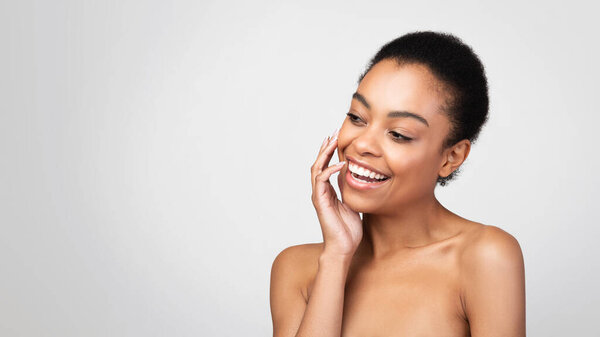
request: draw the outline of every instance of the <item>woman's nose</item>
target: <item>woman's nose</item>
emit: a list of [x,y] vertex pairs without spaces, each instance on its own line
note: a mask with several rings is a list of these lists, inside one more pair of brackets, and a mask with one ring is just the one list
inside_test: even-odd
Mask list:
[[367,129],[360,135],[356,138],[353,143],[358,154],[365,156],[373,156],[377,157],[381,156],[381,145],[380,135],[378,131],[374,129],[369,130]]

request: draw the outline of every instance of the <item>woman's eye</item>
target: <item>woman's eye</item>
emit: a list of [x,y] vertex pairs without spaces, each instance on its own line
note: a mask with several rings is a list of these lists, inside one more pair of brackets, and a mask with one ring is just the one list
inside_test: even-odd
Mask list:
[[399,133],[394,131],[392,131],[388,132],[392,135],[392,138],[396,141],[409,141],[413,139],[408,137],[407,137]]
[[347,115],[351,122],[352,121],[354,123],[359,123],[363,121],[359,117],[352,113],[348,112]]

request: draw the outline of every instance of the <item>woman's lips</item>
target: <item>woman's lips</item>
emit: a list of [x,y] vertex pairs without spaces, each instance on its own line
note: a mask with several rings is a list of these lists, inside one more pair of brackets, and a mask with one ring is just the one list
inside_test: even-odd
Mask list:
[[350,168],[352,169],[353,173],[357,173],[358,175],[367,176],[371,173],[379,176],[375,178],[385,178],[383,177],[389,178],[389,176],[369,165],[358,160],[351,156],[347,155],[345,157],[348,162]]
[[382,181],[374,182],[367,182],[359,180],[356,178],[354,176],[347,166],[346,168],[345,179],[348,185],[353,188],[355,189],[362,190],[368,190],[380,187],[390,180],[390,178],[387,179]]

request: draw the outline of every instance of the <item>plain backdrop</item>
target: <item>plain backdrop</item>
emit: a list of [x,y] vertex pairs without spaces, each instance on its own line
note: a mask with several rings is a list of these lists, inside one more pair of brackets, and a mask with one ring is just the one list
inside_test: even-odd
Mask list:
[[525,258],[528,336],[598,336],[600,295],[598,196],[600,163],[597,147],[599,58],[597,8],[592,2],[524,1],[400,1],[388,2],[330,1],[1,1],[0,11],[0,336],[271,336],[272,330],[269,302],[270,269],[275,256],[287,246],[323,241],[311,200],[310,169],[322,140],[343,122],[359,75],[382,44],[413,30],[432,30],[453,33],[474,49],[486,67],[490,90],[490,117],[456,181],[435,190],[443,205],[465,218],[502,228],[519,240]]

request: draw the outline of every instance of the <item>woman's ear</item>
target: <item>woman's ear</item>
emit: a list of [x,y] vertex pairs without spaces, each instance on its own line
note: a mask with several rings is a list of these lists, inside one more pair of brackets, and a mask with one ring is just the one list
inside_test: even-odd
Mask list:
[[458,142],[450,148],[444,151],[442,165],[438,173],[439,176],[443,177],[447,177],[461,165],[466,159],[470,151],[471,143],[467,138]]

